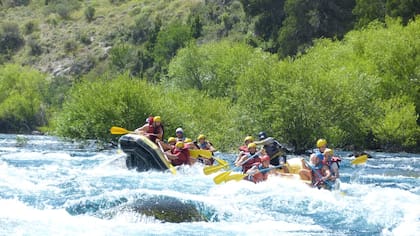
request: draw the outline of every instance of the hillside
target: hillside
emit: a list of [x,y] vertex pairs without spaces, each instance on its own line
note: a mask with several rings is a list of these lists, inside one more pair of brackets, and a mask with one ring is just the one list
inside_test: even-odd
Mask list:
[[[87,2],[83,1],[78,9],[70,13],[67,19],[63,19],[58,13],[49,13],[48,6],[42,5],[41,1],[33,1],[27,6],[8,8],[2,8],[0,23],[17,23],[26,44],[11,58],[14,62],[24,65],[30,65],[42,71],[56,76],[65,75],[79,76],[88,72],[107,58],[109,49],[117,42],[128,41],[129,29],[134,24],[137,17],[144,15],[151,19],[158,18],[162,21],[169,22],[176,19],[183,21],[189,15],[190,9],[204,2],[199,0],[185,1],[180,0],[176,1],[129,1],[118,4],[113,4],[108,0],[97,0]],[[92,21],[87,21],[84,12],[88,6],[94,7],[95,11]],[[41,52],[35,54],[31,52],[33,45],[38,45]],[[31,24],[34,32],[23,33]]]

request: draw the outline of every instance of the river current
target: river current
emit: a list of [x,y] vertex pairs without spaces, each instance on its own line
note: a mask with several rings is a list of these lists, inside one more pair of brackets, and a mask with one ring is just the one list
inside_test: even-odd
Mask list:
[[[166,172],[152,171],[138,172],[124,168],[124,154],[116,149],[102,150],[92,142],[79,143],[67,141],[51,136],[13,135],[0,134],[0,235],[207,235],[390,235],[420,235],[420,154],[369,152],[373,156],[363,165],[351,165],[347,152],[336,152],[342,159],[340,172],[341,178],[341,190],[332,192],[310,188],[301,182],[277,177],[270,178],[265,182],[257,184],[245,181],[232,181],[217,185],[212,180],[220,172],[210,175],[203,174],[203,165],[179,167],[176,175]],[[152,200],[159,204],[160,199],[174,199],[197,210],[204,218],[198,221],[177,223],[163,222],[129,208],[139,202]],[[231,161],[236,155],[219,153],[218,157]]]

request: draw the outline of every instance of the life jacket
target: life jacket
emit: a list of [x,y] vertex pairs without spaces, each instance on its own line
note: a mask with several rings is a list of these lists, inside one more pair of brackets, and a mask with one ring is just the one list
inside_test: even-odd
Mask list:
[[326,164],[330,169],[332,164],[333,163],[336,162],[339,169],[340,167],[341,158],[334,156],[331,159],[327,160],[325,159],[323,160],[323,164]]
[[189,150],[186,148],[181,149],[177,149],[175,148],[174,152],[172,153],[178,157],[178,159],[172,160],[171,159],[171,163],[175,166],[181,165],[184,164],[189,164]]
[[270,159],[274,159],[274,158],[278,157],[283,154],[282,150],[281,150],[282,148],[279,143],[275,139],[274,142],[270,143],[271,144],[264,145],[264,149],[267,154],[270,158]]
[[199,141],[194,141],[195,146],[200,149],[205,150],[209,150],[209,148],[207,144],[213,145],[211,143],[206,141],[203,143],[197,142]]
[[[258,162],[261,163],[261,159],[260,159],[259,155],[255,155],[255,153],[253,154],[250,153],[246,154],[250,158],[252,156],[254,157],[250,159],[252,160],[248,160],[242,165],[243,171],[243,173],[246,173],[251,167],[252,169],[253,164]],[[256,156],[253,156],[254,155]]]
[[[148,127],[147,133],[159,134],[160,132],[161,129],[162,131],[162,135],[163,133],[163,125],[161,124],[160,126],[156,127],[153,126],[153,121],[152,124],[149,124]],[[148,138],[152,141],[155,142],[155,141],[157,137],[152,135]],[[162,136],[163,138],[163,135]]]
[[239,151],[246,152],[248,152],[248,149],[246,145],[241,146],[239,147]]

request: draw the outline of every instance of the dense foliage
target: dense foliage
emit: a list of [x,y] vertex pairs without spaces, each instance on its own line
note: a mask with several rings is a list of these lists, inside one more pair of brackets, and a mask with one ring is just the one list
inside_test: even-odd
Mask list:
[[7,132],[11,131],[24,132],[30,132],[40,126],[47,125],[47,112],[48,108],[45,100],[48,94],[48,87],[49,83],[46,76],[35,70],[10,64],[7,64],[0,67],[0,132]]
[[[172,135],[176,127],[182,126],[193,139],[200,133],[206,134],[217,147],[224,151],[236,147],[244,136],[264,130],[282,142],[292,144],[299,152],[313,147],[316,139],[322,137],[327,138],[331,146],[338,147],[420,151],[420,88],[419,81],[420,23],[415,18],[420,12],[420,6],[416,1],[366,0],[314,1],[300,0],[160,1],[151,0],[135,1],[119,1],[99,0],[84,2],[69,0],[26,1],[2,0],[0,6],[0,88],[0,132],[26,132],[48,126],[49,131],[71,138],[87,138],[110,139],[109,128],[114,125],[133,130],[142,124],[148,115],[162,115],[166,128],[166,138]],[[20,66],[31,65],[39,70]],[[49,71],[48,76],[38,71]]]

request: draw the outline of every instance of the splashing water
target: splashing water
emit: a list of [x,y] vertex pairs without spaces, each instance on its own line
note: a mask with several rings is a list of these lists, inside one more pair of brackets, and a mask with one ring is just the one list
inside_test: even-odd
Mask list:
[[[0,135],[0,235],[188,235],[402,235],[416,235],[420,230],[420,155],[401,153],[372,153],[374,157],[362,166],[351,166],[347,154],[338,152],[343,158],[340,173],[342,182],[340,191],[331,192],[324,190],[313,189],[298,181],[272,177],[265,182],[257,184],[244,181],[238,182],[232,181],[218,185],[214,184],[213,177],[219,173],[205,176],[200,165],[181,167],[176,176],[168,172],[149,171],[141,173],[124,168],[124,154],[114,150],[98,150],[93,142],[77,143],[65,141],[49,136],[32,136]],[[147,215],[136,210],[142,204],[154,203],[164,205],[170,203],[176,217],[180,217],[181,211],[194,210],[198,215],[182,223],[164,223],[158,219],[158,212]],[[221,158],[232,161],[233,155],[221,154]]]

